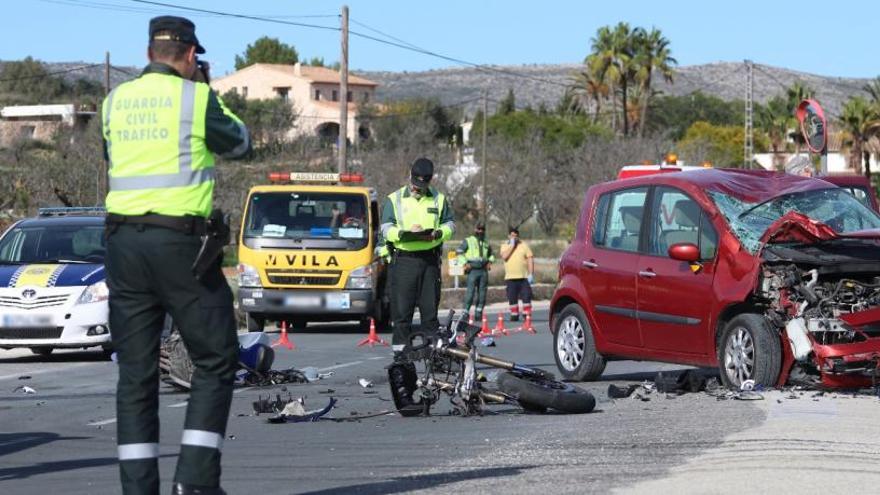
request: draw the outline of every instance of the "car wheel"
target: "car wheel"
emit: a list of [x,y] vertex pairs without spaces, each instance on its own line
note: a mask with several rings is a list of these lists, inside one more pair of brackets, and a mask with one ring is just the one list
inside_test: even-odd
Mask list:
[[112,345],[104,345],[101,347],[101,351],[104,358],[108,360],[111,360],[114,352]]
[[597,352],[591,327],[581,307],[576,304],[569,304],[560,311],[554,319],[555,326],[553,343],[555,360],[558,368],[564,379],[578,381],[587,381],[594,380],[600,377],[605,368],[606,362],[603,356]]
[[780,372],[782,355],[780,338],[763,316],[756,314],[742,314],[732,319],[726,326],[717,349],[721,380],[728,388],[738,390],[746,380],[754,380],[755,384],[770,387],[775,386]]
[[51,354],[54,350],[54,348],[50,347],[43,346],[39,347],[30,347],[31,352],[34,354],[41,356],[47,356]]
[[303,317],[294,317],[289,320],[290,324],[289,331],[296,330],[305,330],[308,324],[308,320]]
[[265,324],[265,317],[257,316],[247,312],[246,317],[246,325],[248,332],[262,332],[264,328]]

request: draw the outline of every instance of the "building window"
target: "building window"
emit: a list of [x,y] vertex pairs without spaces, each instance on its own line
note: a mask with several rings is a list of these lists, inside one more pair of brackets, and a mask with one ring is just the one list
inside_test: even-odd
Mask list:
[[346,100],[347,102],[351,102],[353,97],[353,95],[351,91],[348,91],[346,96]]
[[33,125],[22,125],[19,130],[19,134],[20,138],[27,139],[33,139],[35,134],[36,127]]
[[248,88],[247,86],[243,86],[242,89],[242,96],[245,98],[249,97],[248,96]]
[[321,100],[321,91],[320,89],[316,89],[314,95],[314,100],[319,101]]
[[368,92],[364,92],[363,95],[363,102],[365,103],[369,102],[369,94]]
[[332,90],[332,101],[338,101],[338,91],[336,90]]
[[277,88],[273,88],[279,98],[284,101],[289,101],[289,92],[291,88],[289,87],[275,87]]

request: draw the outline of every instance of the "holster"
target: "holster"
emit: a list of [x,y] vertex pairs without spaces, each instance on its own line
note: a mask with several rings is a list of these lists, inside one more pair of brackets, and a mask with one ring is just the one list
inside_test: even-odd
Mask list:
[[205,234],[202,238],[202,244],[196,259],[192,265],[191,270],[198,280],[202,281],[203,278],[209,271],[213,267],[222,260],[223,248],[229,243],[231,235],[228,216],[223,214],[222,209],[214,209],[206,220],[205,229]]

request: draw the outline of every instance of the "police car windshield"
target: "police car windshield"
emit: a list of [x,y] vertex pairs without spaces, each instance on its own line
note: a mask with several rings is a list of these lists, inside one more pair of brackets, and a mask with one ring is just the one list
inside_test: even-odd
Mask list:
[[364,195],[352,193],[304,192],[264,192],[252,194],[245,222],[244,238],[265,240],[264,246],[324,249],[360,249],[367,245],[369,230],[369,209]]
[[0,264],[55,263],[103,263],[106,247],[103,234],[104,230],[103,225],[56,225],[50,226],[37,226],[15,227],[0,239]]

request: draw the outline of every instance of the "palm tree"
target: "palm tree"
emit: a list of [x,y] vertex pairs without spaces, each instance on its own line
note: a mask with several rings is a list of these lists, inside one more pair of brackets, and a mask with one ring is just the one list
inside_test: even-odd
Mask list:
[[606,78],[596,72],[588,65],[585,70],[578,72],[573,79],[573,96],[575,96],[574,103],[579,106],[580,111],[588,112],[593,106],[593,122],[598,121],[601,111],[603,101],[608,98],[610,91],[609,84]]
[[863,90],[868,93],[871,102],[876,104],[880,103],[880,76],[877,76],[868,83],[863,86]]
[[635,56],[637,67],[637,78],[640,85],[639,89],[642,97],[640,103],[639,134],[642,136],[647,123],[646,119],[650,99],[653,95],[652,88],[652,77],[655,72],[660,73],[667,83],[673,83],[673,66],[677,64],[677,60],[671,56],[670,43],[660,30],[652,27],[650,31],[636,29],[636,52]]
[[777,96],[768,101],[766,105],[759,105],[756,110],[756,120],[757,126],[765,132],[769,138],[773,155],[773,162],[775,167],[778,168],[782,166],[782,156],[779,154],[784,146],[789,129],[793,127],[794,121],[793,110],[788,105],[786,100],[780,96]]
[[620,22],[612,29],[607,26],[601,27],[597,32],[596,37],[592,39],[592,51],[585,61],[591,70],[603,78],[614,82],[616,87],[610,89],[619,91],[623,120],[623,136],[629,135],[629,120],[626,109],[628,108],[627,99],[630,84],[634,81],[637,67],[635,61],[635,31],[631,29],[628,23]]
[[[880,115],[876,106],[861,96],[855,96],[847,100],[843,108],[839,121],[840,125],[850,136],[852,146],[849,159],[849,164],[856,171],[863,170],[866,177],[870,178],[871,174],[870,165],[870,153],[865,149],[865,145],[870,138],[877,135],[880,128]],[[864,167],[859,166],[862,159]]]

